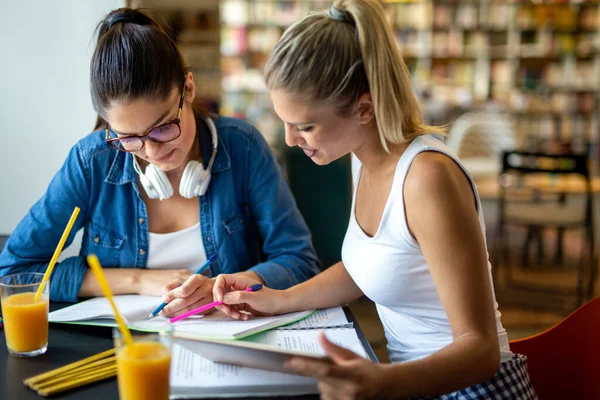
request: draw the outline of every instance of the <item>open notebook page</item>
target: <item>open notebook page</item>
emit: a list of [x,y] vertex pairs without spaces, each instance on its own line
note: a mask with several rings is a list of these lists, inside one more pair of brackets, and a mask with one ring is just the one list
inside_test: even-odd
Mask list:
[[353,323],[349,322],[342,307],[340,306],[318,310],[308,317],[297,322],[277,328],[278,330],[307,329],[316,329],[336,327],[353,327]]
[[[105,297],[96,297],[50,313],[49,318],[49,322],[72,322],[105,319],[114,321],[114,313],[108,301]],[[128,324],[132,322],[147,319],[148,315],[162,302],[160,297],[133,295],[119,295],[114,297],[115,303],[119,311]]]
[[[175,329],[206,338],[225,339],[238,339],[256,333],[300,320],[312,314],[314,310],[267,317],[253,317],[246,321],[238,321],[230,318],[218,311],[202,316],[194,316],[173,324]],[[147,316],[162,302],[159,297],[132,295],[120,295],[114,297],[115,304],[130,328],[146,331],[159,331],[168,329],[170,324],[166,318],[160,316],[148,321]],[[80,324],[104,326],[117,326],[112,310],[107,299],[103,297],[98,297],[49,313],[49,322],[76,323]]]
[[273,316],[251,316],[247,321],[240,321],[233,319],[218,311],[199,318],[190,318],[175,323],[174,326],[177,331],[190,333],[205,338],[226,339],[233,338],[238,339],[286,324],[300,320],[312,314],[314,310],[303,311]]
[[[262,370],[212,362],[202,357],[193,351],[193,342],[187,341],[185,347],[178,345],[176,340],[173,348],[171,370],[171,398],[201,398],[250,395],[254,396],[265,395],[269,396],[318,393],[317,385],[314,379],[296,375]],[[317,336],[319,330],[283,331],[275,330],[259,334],[244,340],[263,343],[290,350],[301,351],[307,351],[311,353],[324,354],[323,350],[318,343]],[[327,336],[333,343],[346,347],[365,358],[366,354],[354,329],[325,329]]]
[[318,339],[319,332],[323,331],[331,342],[343,347],[347,348],[362,357],[368,358],[355,330],[352,328],[343,328],[339,329],[327,329],[301,330],[295,331],[275,330],[261,333],[245,339],[244,341],[266,344],[288,350],[322,355],[326,354],[320,345]]

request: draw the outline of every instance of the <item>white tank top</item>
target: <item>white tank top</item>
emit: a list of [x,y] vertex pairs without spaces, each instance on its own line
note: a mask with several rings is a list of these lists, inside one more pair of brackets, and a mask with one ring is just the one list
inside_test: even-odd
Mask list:
[[149,233],[149,249],[147,267],[149,269],[188,269],[194,272],[207,260],[202,240],[200,223],[179,231],[168,233]]
[[[432,135],[425,135],[415,138],[398,161],[391,189],[378,230],[373,237],[367,236],[357,222],[355,216],[356,193],[361,170],[360,161],[353,155],[352,166],[354,189],[349,226],[343,243],[342,260],[348,272],[366,296],[375,302],[387,338],[389,355],[391,362],[401,362],[425,357],[452,343],[453,338],[448,318],[439,298],[427,264],[420,247],[409,231],[404,209],[403,186],[409,168],[416,155],[424,151],[436,151],[447,155],[457,162],[469,178],[476,198],[480,225],[485,239],[485,228],[480,201],[475,185],[471,177],[458,160],[443,143]],[[495,316],[502,361],[508,361],[511,355],[506,332],[501,323],[501,315],[494,295]],[[488,260],[489,277],[491,282],[491,265]]]

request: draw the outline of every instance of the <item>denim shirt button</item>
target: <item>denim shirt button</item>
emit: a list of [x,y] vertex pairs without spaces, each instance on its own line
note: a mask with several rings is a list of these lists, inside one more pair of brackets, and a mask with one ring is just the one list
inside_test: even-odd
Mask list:
[[210,243],[211,242],[211,238],[208,234],[205,239],[206,239],[207,243]]
[[138,218],[138,222],[139,224],[143,224],[145,221],[145,219],[143,218]]
[[95,236],[93,240],[95,243],[99,243],[100,239],[99,236]]
[[146,253],[147,252],[143,249],[140,249],[139,252],[140,255],[145,255]]

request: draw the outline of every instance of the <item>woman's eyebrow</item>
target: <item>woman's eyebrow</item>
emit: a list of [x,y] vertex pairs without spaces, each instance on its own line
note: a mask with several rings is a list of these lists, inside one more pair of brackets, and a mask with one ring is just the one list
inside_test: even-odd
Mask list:
[[301,125],[308,125],[313,124],[316,122],[314,121],[308,121],[304,122],[284,122],[290,125],[296,126]]
[[[168,110],[160,116],[153,124],[151,124],[149,128],[144,131],[144,133],[148,132],[150,129],[162,122],[165,117],[172,111]],[[127,136],[140,136],[140,134],[136,133],[123,133],[115,130],[111,128],[111,130],[118,134],[118,135]]]

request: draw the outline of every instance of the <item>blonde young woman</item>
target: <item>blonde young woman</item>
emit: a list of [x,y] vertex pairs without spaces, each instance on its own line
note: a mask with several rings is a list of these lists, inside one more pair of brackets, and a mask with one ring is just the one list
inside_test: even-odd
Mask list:
[[274,314],[306,309],[329,307],[354,301],[364,294],[375,302],[386,334],[391,364],[375,364],[331,343],[322,335],[321,343],[336,365],[295,358],[288,365],[299,373],[317,378],[323,399],[439,397],[445,399],[535,399],[536,395],[529,381],[525,357],[511,353],[494,295],[480,203],[475,184],[458,159],[431,133],[441,133],[441,129],[425,125],[411,86],[410,76],[396,46],[382,7],[377,0],[337,0],[328,12],[309,15],[288,29],[275,47],[266,66],[266,80],[276,112],[285,124],[287,145],[300,147],[316,164],[324,165],[352,152],[354,191],[351,215],[342,250],[342,260],[310,280],[286,290],[265,289],[255,293],[237,291],[256,282],[244,276],[220,275],[212,291],[216,299],[226,302],[220,309],[235,318],[248,318],[242,311],[259,314]]

